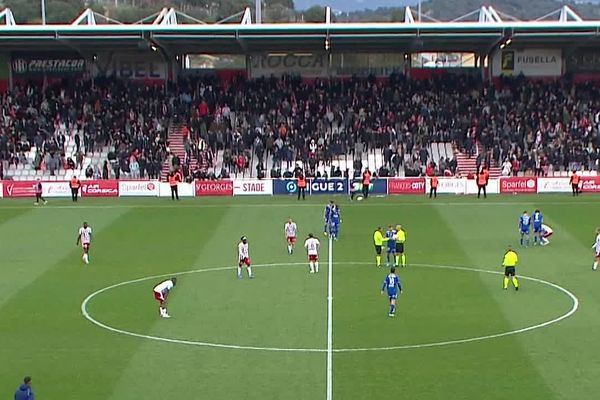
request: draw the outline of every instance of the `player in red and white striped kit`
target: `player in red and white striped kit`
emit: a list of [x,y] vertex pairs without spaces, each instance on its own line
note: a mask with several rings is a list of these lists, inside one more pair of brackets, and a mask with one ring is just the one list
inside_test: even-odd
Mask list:
[[292,256],[294,248],[296,242],[297,232],[297,227],[296,223],[291,219],[293,218],[289,218],[287,223],[285,224],[284,231],[286,238],[288,250],[288,254]]
[[238,278],[242,279],[242,268],[244,265],[247,269],[249,278],[251,279],[254,277],[252,273],[251,262],[249,256],[248,242],[246,237],[244,235],[238,245],[238,265],[237,274]]
[[309,273],[319,273],[318,251],[320,246],[319,240],[315,238],[312,234],[309,234],[304,246],[307,251],[309,263]]

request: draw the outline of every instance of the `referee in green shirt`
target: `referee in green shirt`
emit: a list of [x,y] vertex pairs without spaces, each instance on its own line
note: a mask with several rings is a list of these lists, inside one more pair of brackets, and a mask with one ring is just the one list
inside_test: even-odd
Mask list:
[[381,266],[381,255],[384,238],[381,227],[378,227],[373,236],[374,243],[376,255],[376,266],[380,268]]
[[519,289],[519,282],[516,276],[516,267],[519,261],[517,253],[513,250],[511,246],[508,246],[507,250],[504,256],[502,265],[505,268],[503,284],[503,289],[506,290],[508,289],[509,281],[511,281],[516,291],[520,290]]

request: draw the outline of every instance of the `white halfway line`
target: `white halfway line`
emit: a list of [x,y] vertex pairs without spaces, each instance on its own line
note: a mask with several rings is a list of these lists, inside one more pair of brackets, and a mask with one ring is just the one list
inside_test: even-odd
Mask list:
[[333,315],[332,316],[333,308],[333,284],[332,279],[333,257],[332,255],[333,243],[331,236],[329,236],[328,245],[328,284],[327,307],[328,310],[327,315],[327,363],[326,396],[327,400],[333,400],[333,329],[332,325]]

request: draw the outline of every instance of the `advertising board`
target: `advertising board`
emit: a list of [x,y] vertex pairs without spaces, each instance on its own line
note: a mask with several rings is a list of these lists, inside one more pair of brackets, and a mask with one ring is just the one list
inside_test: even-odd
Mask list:
[[557,77],[562,75],[562,53],[560,49],[506,49],[496,52],[493,58],[492,66],[493,76],[500,76],[505,75],[514,76],[521,75],[532,77]]
[[233,196],[248,195],[273,195],[273,180],[233,180]]
[[195,196],[233,196],[233,181],[229,180],[199,180],[194,183],[195,187]]
[[142,196],[157,197],[159,194],[159,181],[119,181],[119,197],[138,196]]
[[349,194],[349,185],[347,179],[337,179],[315,179],[309,180],[309,187],[311,195],[318,195],[323,194],[327,195],[338,194]]
[[86,181],[81,181],[81,185],[80,194],[83,197],[119,197],[119,184],[117,180],[88,180]]
[[426,185],[425,178],[388,178],[387,183],[387,190],[388,194],[424,194]]
[[500,193],[537,193],[538,186],[536,177],[507,177],[503,178],[500,178]]

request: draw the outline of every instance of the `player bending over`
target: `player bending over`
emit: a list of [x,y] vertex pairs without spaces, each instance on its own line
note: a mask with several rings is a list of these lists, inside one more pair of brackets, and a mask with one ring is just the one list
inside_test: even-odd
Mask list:
[[249,278],[251,279],[254,277],[252,273],[251,262],[249,256],[248,242],[246,237],[244,236],[240,238],[240,242],[238,245],[238,265],[237,274],[238,278],[242,279],[242,267],[245,266],[247,270]]
[[153,289],[155,299],[159,302],[159,313],[160,317],[165,318],[170,318],[166,308],[168,296],[171,290],[176,286],[177,278],[173,277],[173,278],[163,281],[156,285]]
[[318,251],[320,246],[319,240],[312,235],[314,234],[309,234],[305,242],[304,247],[306,248],[309,262],[309,273],[319,273]]
[[550,243],[549,239],[551,235],[554,233],[552,228],[545,224],[542,224],[541,231],[541,235],[540,242],[542,246],[548,245]]
[[544,245],[543,236],[543,219],[544,219],[543,215],[539,209],[536,209],[533,214],[532,218],[533,222],[534,234],[534,246],[537,245],[538,239],[540,243],[540,244]]
[[385,239],[383,240],[387,243],[386,250],[386,266],[395,265],[396,253],[396,232],[390,224],[385,234]]
[[83,249],[83,253],[82,258],[85,263],[89,265],[89,250],[91,242],[92,234],[92,229],[88,226],[87,222],[84,222],[82,227],[79,230],[76,243],[77,247],[81,243]]
[[598,264],[600,260],[600,228],[597,228],[596,231],[597,236],[594,244],[591,248],[595,250],[595,257],[592,269],[594,271],[596,271],[598,267]]
[[520,241],[521,246],[527,247],[530,242],[530,238],[529,236],[530,234],[531,218],[525,210],[521,216],[520,215],[519,222],[519,231],[521,236]]
[[297,226],[295,222],[293,221],[291,217],[290,217],[285,225],[284,230],[285,235],[286,237],[288,252],[289,255],[292,255],[296,241],[297,231]]
[[330,216],[330,220],[329,233],[331,238],[335,240],[338,240],[341,221],[341,213],[339,207],[335,204],[331,210]]
[[390,272],[385,278],[381,290],[382,296],[386,291],[389,299],[389,303],[390,307],[388,317],[394,317],[395,315],[397,295],[402,293],[402,288],[401,283],[399,277],[395,273],[395,267],[391,267]]

